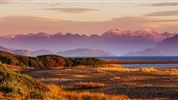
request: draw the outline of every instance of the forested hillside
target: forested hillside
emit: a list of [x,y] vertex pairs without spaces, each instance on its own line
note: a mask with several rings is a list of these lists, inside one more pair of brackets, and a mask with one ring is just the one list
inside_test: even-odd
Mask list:
[[61,67],[72,67],[80,65],[82,65],[96,67],[96,65],[103,65],[108,63],[107,61],[97,58],[65,58],[61,56],[55,55],[43,55],[35,57],[30,57],[17,55],[2,51],[0,51],[0,62],[4,63],[2,64],[7,64],[11,65],[18,66],[25,68],[30,67],[42,69],[51,69]]

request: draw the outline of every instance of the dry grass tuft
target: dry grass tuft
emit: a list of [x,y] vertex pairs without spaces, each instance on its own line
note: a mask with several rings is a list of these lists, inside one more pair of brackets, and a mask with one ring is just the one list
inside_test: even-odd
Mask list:
[[99,70],[104,70],[108,71],[109,70],[113,71],[126,72],[134,72],[139,71],[139,68],[131,68],[117,67],[107,67],[105,68],[99,68]]
[[78,83],[77,83],[72,86],[71,85],[71,89],[88,89],[101,88],[105,87],[105,84],[104,83],[94,82],[80,82]]
[[79,66],[75,66],[75,68],[87,68],[87,66],[83,65],[77,65]]
[[[102,93],[98,93],[82,92],[77,92],[79,93],[75,92],[70,92],[64,91],[60,88],[57,86],[53,84],[50,84],[46,86],[50,89],[51,92],[52,90],[52,93],[57,94],[64,96],[67,100],[128,100],[129,98],[127,96],[123,95],[116,95],[118,96],[112,95],[106,95]],[[97,83],[93,83],[91,84],[95,84]],[[100,85],[102,84],[101,82]],[[98,82],[97,84],[99,84]]]
[[48,84],[47,86],[51,92],[52,91],[54,93],[58,93],[62,91],[62,89],[56,85],[54,84]]
[[74,92],[63,92],[62,95],[68,99],[71,100],[128,100],[129,98],[127,96],[123,95],[111,96],[113,95],[106,95],[102,93],[95,93],[83,92],[79,93],[81,92],[78,93]]
[[157,71],[155,68],[151,67],[143,67],[145,68],[140,68],[140,71],[143,72],[153,72]]

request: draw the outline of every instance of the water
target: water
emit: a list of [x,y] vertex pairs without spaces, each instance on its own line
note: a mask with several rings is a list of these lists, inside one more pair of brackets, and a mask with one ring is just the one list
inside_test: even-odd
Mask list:
[[[110,60],[178,60],[178,56],[145,56],[141,57],[101,57],[99,58]],[[157,68],[161,67],[159,68],[164,67],[178,67],[178,64],[120,64],[124,67],[159,67]]]
[[167,67],[171,68],[174,67],[178,67],[178,64],[121,64],[121,66],[126,67],[153,67],[162,68],[166,67],[167,69]]
[[123,56],[114,56],[112,57],[98,57],[100,58],[110,60],[178,60],[178,56],[133,56],[131,57],[127,56],[129,57]]

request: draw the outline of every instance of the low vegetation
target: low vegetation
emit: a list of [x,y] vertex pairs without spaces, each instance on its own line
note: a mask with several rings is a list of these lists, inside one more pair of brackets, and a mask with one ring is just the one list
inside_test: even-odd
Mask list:
[[17,55],[1,51],[0,52],[0,62],[4,63],[2,64],[7,64],[12,65],[19,66],[23,68],[32,67],[40,69],[51,69],[63,67],[72,67],[79,66],[83,65],[89,67],[97,67],[99,64],[100,66],[108,64],[108,62],[104,60],[97,58],[65,58],[61,56],[53,55],[43,55],[35,57],[30,57]]
[[105,64],[110,64],[106,61],[98,58],[69,58],[67,59],[73,63],[69,66],[79,66],[83,65],[87,67],[99,67],[97,66],[103,67],[107,65]]
[[[14,99],[19,100],[41,100],[126,100],[129,98],[126,96],[122,95],[114,96],[110,95],[106,95],[102,93],[96,93],[82,92],[78,93],[74,92],[70,92],[62,90],[60,87],[53,84],[51,84],[47,85],[27,75],[21,74],[13,71],[7,68],[2,64],[0,64],[0,99],[3,100],[16,100]],[[96,84],[99,85],[101,84]]]
[[[178,80],[178,74],[175,74],[178,72],[178,68],[151,68],[153,67],[147,68],[137,68],[111,67],[107,68],[109,67],[85,68],[79,68],[73,67],[75,68],[66,68],[55,70],[43,70],[23,72],[30,75],[44,82],[44,83],[49,84],[53,83],[59,86],[61,86],[61,88],[69,93],[71,92],[71,93],[75,92],[74,95],[78,96],[81,92],[81,94],[86,91],[90,93],[90,94],[95,93],[100,93],[100,96],[103,92],[106,95],[125,95],[132,99],[138,100],[139,99],[151,99],[160,100],[164,99],[167,100],[171,99],[176,100],[178,97],[178,84],[177,86]],[[105,100],[109,100],[111,99],[107,99]]]
[[[18,99],[27,99],[61,100],[126,100],[130,98],[133,99],[178,99],[178,85],[177,87],[178,79],[178,68],[155,68],[151,67],[139,68],[125,68],[121,66],[114,64],[109,64],[104,60],[96,58],[65,58],[60,56],[52,55],[45,55],[34,57],[29,57],[16,55],[5,52],[0,52],[0,99]],[[36,69],[24,69],[28,67],[32,67]],[[19,72],[15,72],[7,68],[11,68]],[[15,66],[21,66],[18,68],[24,68],[22,71]],[[49,70],[42,70],[44,69],[51,69]],[[31,77],[27,75],[33,76]],[[37,80],[33,78],[39,79]]]
[[158,70],[156,68],[152,67],[144,67],[139,69],[141,70],[139,71],[148,72],[156,72]]
[[115,96],[111,95],[107,95],[103,93],[99,93],[83,92],[78,92],[64,91],[60,88],[57,86],[53,84],[48,84],[47,87],[52,91],[54,92],[52,93],[57,93],[61,92],[59,93],[66,98],[68,100],[128,100],[129,98],[127,96],[123,95],[116,95],[118,96],[114,95]]
[[104,83],[96,82],[78,82],[80,83],[76,83],[72,86],[68,88],[73,89],[90,89],[101,88],[105,87],[105,84]]
[[47,86],[39,81],[36,80],[36,79],[29,77],[31,76],[21,74],[19,73],[14,72],[5,67],[4,65],[0,64],[0,90],[2,94],[0,99],[7,98],[5,99],[16,98],[25,99],[25,98],[42,99],[46,98],[57,99],[62,99],[63,97],[59,95],[58,96],[53,94]]

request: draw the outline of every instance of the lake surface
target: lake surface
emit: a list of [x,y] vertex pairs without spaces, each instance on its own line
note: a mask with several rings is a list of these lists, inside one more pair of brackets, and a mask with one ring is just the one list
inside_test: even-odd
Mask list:
[[[99,58],[110,60],[178,60],[178,56],[147,56],[143,57],[101,57]],[[124,67],[178,67],[178,64],[120,64]]]
[[178,64],[120,64],[121,66],[126,67],[155,67],[159,68],[170,67],[168,68],[173,67],[178,67]]
[[132,57],[118,56],[114,56],[112,57],[98,57],[100,58],[110,60],[178,60],[178,56],[148,56],[136,57],[138,56],[134,57],[132,55]]

